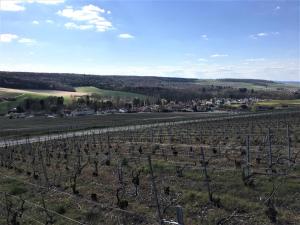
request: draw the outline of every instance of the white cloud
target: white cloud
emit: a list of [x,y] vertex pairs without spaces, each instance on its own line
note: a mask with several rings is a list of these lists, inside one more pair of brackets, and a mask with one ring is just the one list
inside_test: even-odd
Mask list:
[[107,14],[111,14],[111,11],[109,10],[108,9]]
[[40,22],[35,20],[31,22],[34,23],[32,24],[38,25],[39,23]]
[[9,43],[13,41],[17,41],[17,42],[22,44],[31,45],[36,43],[36,40],[28,38],[20,37],[18,35],[14,34],[9,34],[10,33],[6,34],[0,34],[0,42]]
[[113,27],[111,22],[106,19],[102,14],[104,14],[105,10],[96,6],[90,4],[90,5],[83,6],[81,9],[77,10],[73,9],[73,7],[69,6],[64,9],[57,12],[58,15],[65,17],[74,21],[84,23],[82,24],[78,24],[78,26],[85,26],[89,25],[93,27],[96,31],[103,32],[108,30],[112,28]]
[[277,32],[271,32],[271,35],[279,35],[281,33]]
[[299,60],[289,59],[284,59],[270,60],[266,59],[264,60],[260,60],[251,59],[251,61],[248,61],[247,64],[238,63],[234,64],[208,64],[204,65],[197,71],[198,77],[213,78],[229,78],[227,77],[236,78],[248,78],[257,79],[280,80],[295,80],[299,79],[299,74],[300,70],[299,65]]
[[55,23],[54,22],[53,20],[48,19],[44,22],[51,24]]
[[268,34],[263,32],[262,33],[258,33],[257,36],[263,37],[264,36],[268,36]]
[[64,63],[63,67],[58,64],[52,64],[42,65],[35,61],[31,63],[22,62],[18,63],[14,60],[9,61],[8,58],[3,56],[0,62],[0,70],[21,71],[28,71],[33,72],[32,70],[39,72],[86,73],[88,74],[125,75],[132,74],[130,75],[150,76],[179,77],[207,79],[228,78],[247,78],[258,79],[299,81],[300,68],[299,67],[300,59],[283,59],[269,60],[254,62],[250,62],[247,64],[243,64],[240,62],[233,64],[224,64],[208,63],[199,65],[199,63],[185,65],[185,64],[176,63],[176,65],[146,65],[142,66],[129,65],[123,66],[119,64],[96,64],[93,66],[82,66],[71,63]]
[[204,35],[201,35],[201,38],[204,40],[208,40],[208,36],[206,34],[202,34]]
[[124,34],[119,34],[118,37],[120,38],[127,39],[131,39],[136,38],[132,35],[127,33],[122,33]]
[[52,5],[62,3],[66,0],[0,0],[0,11],[23,11],[27,8],[23,5],[30,3],[35,3]]
[[0,11],[24,11],[25,9],[26,8],[22,5],[22,1],[16,0],[5,0],[0,2],[1,8],[0,6]]
[[200,62],[204,62],[209,61],[207,59],[203,58],[198,58],[199,63]]
[[274,10],[277,11],[281,9],[281,7],[280,6],[276,6]]
[[65,27],[68,29],[74,29],[85,30],[92,29],[95,27],[92,25],[78,25],[72,22],[69,22],[65,24]]
[[6,33],[8,34],[0,34],[0,42],[4,42],[7,43],[11,42],[16,39],[18,39],[18,36],[14,34]]
[[228,54],[214,54],[210,56],[211,58],[224,57],[228,57]]
[[251,59],[247,59],[244,61],[249,62],[256,62],[265,61],[265,58],[249,58]]
[[51,5],[63,3],[66,1],[64,0],[26,0],[30,3],[35,3],[46,4]]
[[87,72],[94,74],[112,74],[127,75],[129,74],[147,76],[170,76],[208,79],[225,78],[247,78],[258,79],[279,80],[283,80],[283,74],[285,74],[284,79],[286,80],[299,80],[299,60],[288,59],[268,60],[266,59],[265,61],[251,62],[247,65],[239,63],[231,64],[224,64],[208,63],[199,65],[197,63],[193,65],[189,64],[185,65],[186,64],[147,66],[120,66],[98,65]]
[[17,40],[19,41],[17,42],[28,45],[31,45],[37,42],[33,39],[27,38],[21,38]]
[[276,31],[277,32],[261,32],[256,34],[252,34],[251,33],[250,38],[255,39],[256,39],[269,36],[275,36],[280,34],[280,33]]

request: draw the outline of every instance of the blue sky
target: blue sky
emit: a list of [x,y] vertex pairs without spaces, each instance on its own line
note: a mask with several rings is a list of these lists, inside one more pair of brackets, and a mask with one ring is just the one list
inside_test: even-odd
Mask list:
[[158,0],[154,1],[143,0],[139,1],[89,0],[0,0],[0,70],[19,71],[84,73],[88,74],[141,75],[168,76],[202,78],[256,78],[278,80],[300,80],[300,40],[300,10],[299,1],[258,1],[226,1],[203,1],[199,0],[187,1]]

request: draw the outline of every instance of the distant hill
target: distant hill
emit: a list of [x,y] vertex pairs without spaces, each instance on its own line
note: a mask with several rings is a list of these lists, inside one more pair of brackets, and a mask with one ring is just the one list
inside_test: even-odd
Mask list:
[[231,82],[246,83],[256,85],[262,86],[266,86],[271,85],[276,83],[276,82],[268,80],[254,79],[233,79],[227,78],[225,79],[217,79],[218,81],[227,82]]
[[266,80],[250,79],[222,79],[212,80],[190,79],[181,78],[137,76],[112,76],[57,73],[42,73],[20,72],[12,72],[0,71],[0,87],[10,88],[25,89],[51,90],[70,91],[76,91],[74,87],[94,87],[103,90],[117,91],[135,93],[157,98],[165,98],[171,100],[179,100],[186,101],[198,98],[225,97],[239,98],[251,96],[263,98],[286,99],[290,99],[299,98],[299,89],[298,85],[280,83]]
[[270,80],[256,79],[240,79],[228,78],[224,78],[222,79],[215,79],[218,80],[226,82],[244,82],[248,83],[261,84],[271,84],[276,82]]

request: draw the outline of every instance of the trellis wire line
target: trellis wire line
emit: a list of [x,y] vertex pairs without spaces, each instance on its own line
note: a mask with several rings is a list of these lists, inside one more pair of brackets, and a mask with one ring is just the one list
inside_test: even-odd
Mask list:
[[[130,211],[121,209],[108,206],[106,206],[97,202],[81,197],[76,196],[70,193],[52,188],[36,184],[16,178],[12,176],[5,175],[1,175],[7,178],[19,181],[23,183],[29,184],[29,185],[53,191],[59,193],[67,195],[70,197],[74,198],[75,200],[84,201],[94,205],[100,206],[103,209],[108,209],[125,213],[133,215],[135,215],[138,213]],[[142,215],[144,216],[142,217],[146,217],[149,219],[154,219],[151,217]]]
[[[78,224],[85,225],[85,224],[80,222],[68,217],[58,213],[52,210],[44,208],[45,207],[40,206],[40,205],[25,199],[22,199],[29,204],[41,209],[42,209],[56,215],[61,217],[65,219],[73,222]],[[19,199],[16,195],[14,195],[0,191],[0,193],[9,195],[10,196],[14,198],[18,198]]]
[[[24,214],[24,212],[22,216],[29,218],[31,220],[32,220],[37,223],[40,224],[44,225],[44,223],[43,223],[38,220],[37,220],[34,218]],[[5,207],[7,206],[0,201],[0,206],[1,204],[4,208]],[[12,208],[11,210],[12,210],[16,212],[18,211]]]

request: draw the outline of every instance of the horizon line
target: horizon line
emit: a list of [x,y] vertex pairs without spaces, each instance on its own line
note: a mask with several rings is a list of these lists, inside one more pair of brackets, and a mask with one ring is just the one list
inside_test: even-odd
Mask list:
[[133,77],[146,77],[165,78],[174,78],[178,79],[195,80],[222,80],[226,79],[239,80],[258,80],[265,81],[282,82],[286,83],[287,82],[293,82],[300,83],[300,79],[298,80],[271,80],[267,79],[251,78],[235,78],[231,77],[215,78],[205,78],[185,77],[174,76],[152,75],[147,75],[127,74],[96,74],[84,73],[64,72],[48,72],[24,71],[15,71],[1,70],[0,68],[0,73],[2,72],[15,73],[33,73],[37,74],[41,73],[48,74],[61,74],[76,75],[95,76],[106,76]]

